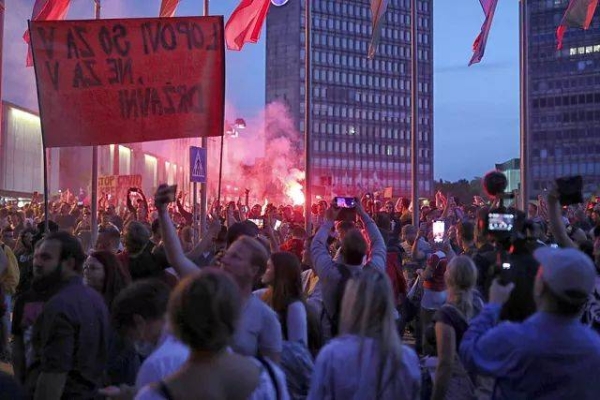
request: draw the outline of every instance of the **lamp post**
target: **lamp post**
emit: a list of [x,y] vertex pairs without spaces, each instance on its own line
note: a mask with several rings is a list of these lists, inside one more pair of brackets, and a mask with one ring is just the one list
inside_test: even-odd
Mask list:
[[218,195],[217,204],[221,205],[222,176],[223,168],[224,139],[225,135],[233,138],[239,137],[239,131],[246,128],[246,124],[245,120],[241,118],[237,118],[233,124],[225,123],[225,134],[221,136],[220,153],[219,170],[218,191]]

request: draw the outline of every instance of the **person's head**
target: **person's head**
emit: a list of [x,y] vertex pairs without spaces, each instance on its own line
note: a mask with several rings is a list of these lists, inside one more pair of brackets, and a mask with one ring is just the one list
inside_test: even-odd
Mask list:
[[136,221],[132,221],[127,224],[124,230],[124,245],[127,250],[130,254],[136,254],[141,252],[148,245],[150,238],[150,233],[147,227],[143,223]]
[[312,267],[312,260],[310,250],[313,238],[312,236],[308,238],[307,238],[304,243],[304,248],[302,252],[301,263],[303,265]]
[[257,225],[250,221],[247,220],[243,222],[236,222],[230,226],[227,232],[227,247],[231,246],[235,241],[244,236],[251,237],[251,238],[255,237],[259,234],[259,230]]
[[134,342],[137,352],[143,356],[148,356],[156,347],[165,327],[167,306],[169,299],[169,286],[158,280],[139,280],[122,290],[114,300],[111,309],[112,318],[115,329],[121,334]]
[[355,224],[353,222],[349,221],[340,221],[336,226],[336,230],[340,241],[343,241],[345,236],[346,236],[347,232],[355,228]]
[[593,262],[587,255],[580,251],[572,248],[564,249],[556,249],[545,247],[535,251],[534,256],[540,264],[534,286],[534,295],[538,309],[568,317],[576,317],[581,311],[587,301],[595,286],[596,270]]
[[444,277],[447,288],[450,295],[458,309],[462,311],[469,320],[473,315],[473,290],[477,282],[477,269],[471,258],[467,256],[456,256],[448,263]]
[[100,228],[95,246],[95,250],[104,250],[109,251],[116,254],[118,252],[120,244],[121,236],[119,232],[116,227],[111,226]]
[[181,230],[181,232],[180,237],[182,242],[187,243],[191,243],[193,240],[193,231],[191,227],[187,226]]
[[291,232],[293,238],[298,239],[302,239],[303,241],[306,237],[306,231],[303,227],[299,226],[294,226]]
[[109,205],[106,207],[105,214],[109,217],[115,215],[115,206],[113,205]]
[[349,265],[364,265],[368,250],[368,244],[362,233],[357,229],[351,229],[346,234],[342,242],[340,253],[345,263]]
[[246,236],[242,236],[231,245],[227,250],[221,260],[222,267],[224,271],[230,274],[242,290],[246,291],[251,289],[255,279],[258,274],[266,270],[268,258],[268,254],[264,246],[256,239]]
[[36,233],[37,233],[35,229],[31,228],[26,228],[19,234],[19,238],[24,248],[28,250],[33,250],[33,239]]
[[205,352],[216,353],[225,349],[230,343],[236,329],[236,325],[241,311],[241,299],[238,288],[235,283],[228,275],[216,269],[208,268],[201,272],[182,281],[176,288],[170,300],[168,308],[170,325],[176,337],[194,352]]
[[64,215],[68,214],[71,208],[68,203],[63,203],[61,206],[60,211],[62,215]]
[[394,212],[395,206],[393,202],[391,201],[387,201],[385,204],[385,211],[390,214],[393,214]]
[[368,266],[357,277],[348,281],[342,301],[340,324],[340,333],[356,335],[366,338],[372,338],[378,341],[380,355],[386,358],[391,357],[397,361],[400,357],[402,348],[395,321],[395,308],[392,289],[389,279],[386,273],[372,267]]
[[405,225],[402,229],[402,240],[406,242],[410,245],[411,245],[415,242],[417,235],[417,228],[413,225]]
[[34,289],[41,290],[52,287],[62,280],[81,273],[85,255],[79,241],[72,234],[62,231],[50,233],[50,234],[36,244],[33,261],[33,281]]
[[531,203],[531,201],[528,205],[528,218],[533,218],[537,217],[538,213],[538,207],[535,203]]
[[11,243],[14,239],[14,232],[13,228],[9,225],[2,229],[1,234],[0,241],[4,241],[6,243]]
[[475,240],[475,227],[473,223],[465,221],[457,225],[457,238],[459,246],[462,248],[473,244]]
[[279,252],[271,255],[267,265],[266,271],[262,278],[263,283],[270,286],[272,296],[271,305],[276,312],[284,312],[292,301],[296,301],[302,298],[301,264],[296,255],[289,252]]
[[84,263],[83,272],[84,282],[87,286],[91,287],[103,295],[109,309],[116,296],[127,286],[128,282],[126,277],[123,273],[123,269],[117,257],[112,252],[106,251],[93,251]]

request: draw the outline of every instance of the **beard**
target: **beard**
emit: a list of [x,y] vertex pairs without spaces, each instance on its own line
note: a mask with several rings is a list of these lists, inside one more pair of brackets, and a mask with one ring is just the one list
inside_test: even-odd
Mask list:
[[52,272],[47,275],[43,276],[34,277],[32,283],[32,287],[35,291],[39,292],[43,292],[54,289],[62,280],[62,264],[59,264]]

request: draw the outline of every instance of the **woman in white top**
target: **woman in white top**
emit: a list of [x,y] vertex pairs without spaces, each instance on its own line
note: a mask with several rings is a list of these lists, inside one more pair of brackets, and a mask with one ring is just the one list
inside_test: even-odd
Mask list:
[[197,275],[188,277],[178,285],[171,298],[168,311],[170,323],[176,337],[190,348],[191,352],[189,359],[177,372],[156,384],[145,386],[136,397],[136,400],[173,400],[196,399],[264,400],[289,399],[284,374],[272,363],[264,359],[256,359],[233,353],[228,347],[232,340],[241,311],[241,298],[237,285],[225,273],[208,267]]
[[407,346],[403,346],[397,332],[394,316],[394,304],[390,281],[385,273],[367,266],[362,273],[348,282],[342,302],[340,326],[341,335],[324,347],[317,358],[308,399],[362,399],[420,399],[420,389],[421,375],[418,358],[415,352]]

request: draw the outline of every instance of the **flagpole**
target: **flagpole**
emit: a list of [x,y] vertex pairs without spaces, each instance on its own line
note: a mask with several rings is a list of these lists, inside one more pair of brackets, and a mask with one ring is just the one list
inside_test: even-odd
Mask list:
[[418,27],[417,8],[417,0],[411,0],[411,67],[411,187],[412,185],[411,195],[413,207],[412,216],[412,222],[414,226],[418,228],[419,217],[418,168],[418,40],[417,25]]
[[312,182],[311,161],[311,140],[310,136],[311,130],[311,82],[312,78],[311,57],[311,42],[312,18],[311,7],[312,0],[305,0],[305,108],[305,122],[304,120],[305,146],[305,225],[307,234],[310,236],[312,231],[311,211],[312,201],[312,190],[311,186]]
[[[207,162],[207,170],[203,172],[205,172],[207,178],[205,182],[200,184],[201,191],[200,202],[200,230],[199,228],[200,235],[203,239],[206,227],[207,209],[207,193],[208,169],[209,167]],[[201,147],[206,149],[206,155],[208,159],[208,141],[206,135],[203,135],[201,139]],[[203,5],[203,16],[209,16],[209,0],[204,0]],[[197,225],[197,220],[193,220],[193,226]],[[194,202],[194,211],[198,205]]]
[[[92,146],[92,176],[91,199],[91,244],[95,247],[98,231],[98,146]],[[97,20],[101,19],[101,0],[94,0],[94,7],[95,19]]]
[[520,8],[520,37],[519,41],[520,47],[520,182],[520,192],[519,205],[522,210],[526,211],[527,204],[529,200],[528,174],[529,170],[529,164],[528,147],[529,143],[528,136],[528,45],[528,23],[527,0],[520,0],[519,6]]

